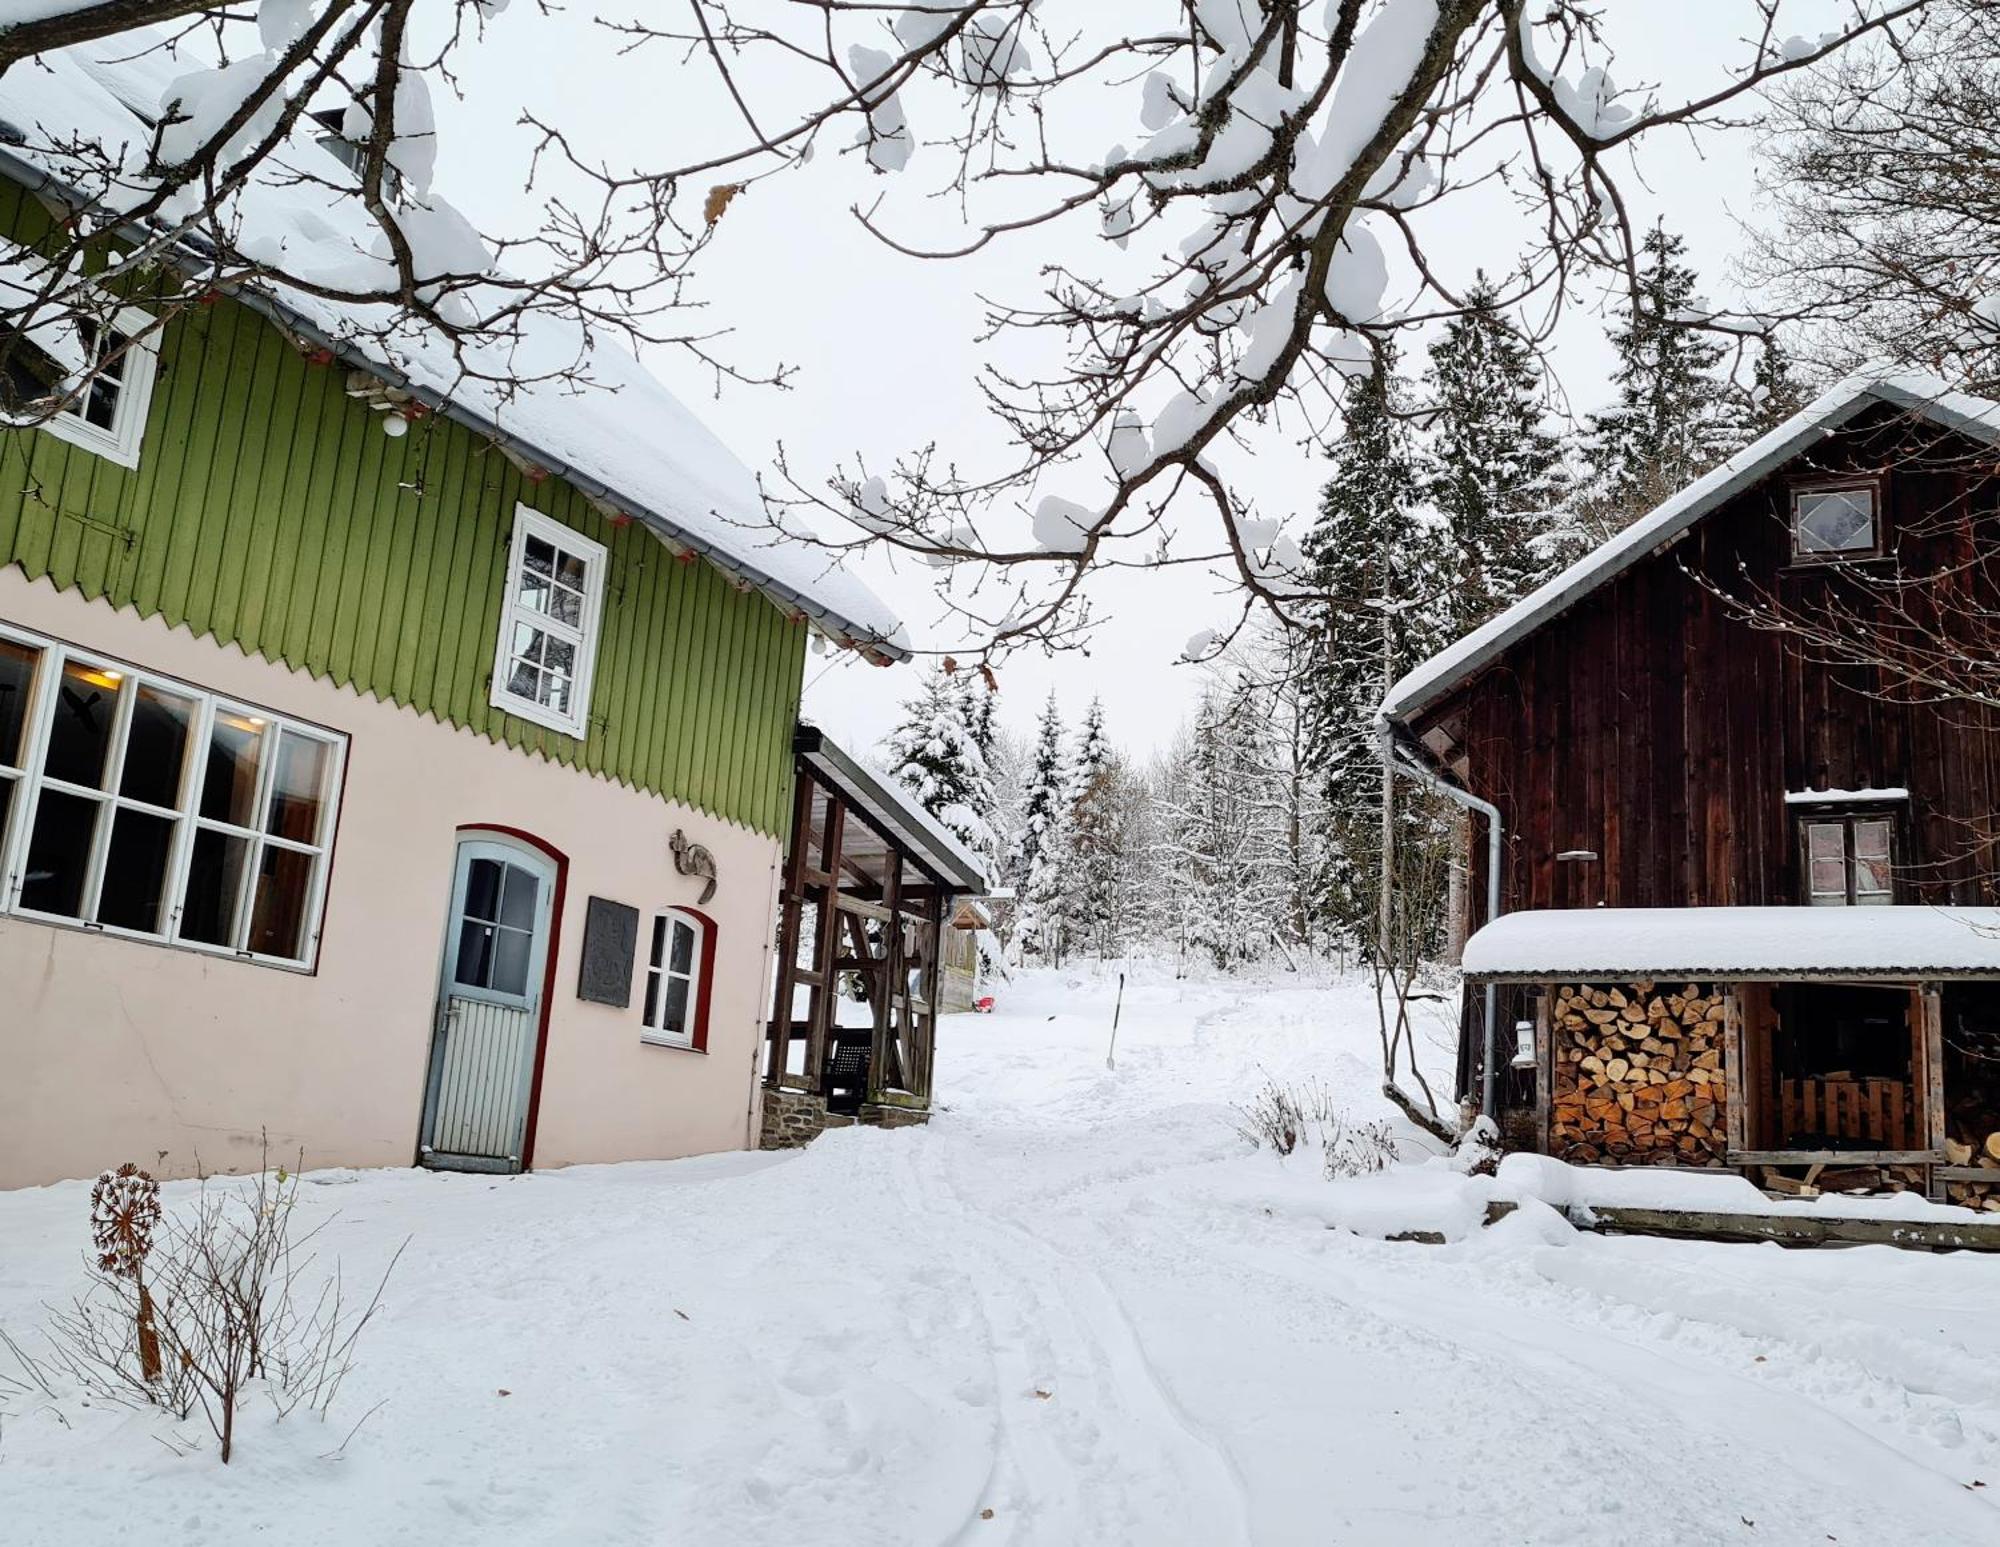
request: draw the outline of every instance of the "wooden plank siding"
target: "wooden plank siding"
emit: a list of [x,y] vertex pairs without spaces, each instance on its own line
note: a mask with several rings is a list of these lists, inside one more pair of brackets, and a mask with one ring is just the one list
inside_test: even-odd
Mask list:
[[[456,423],[427,418],[398,440],[383,434],[380,415],[347,395],[344,369],[311,365],[273,325],[227,298],[187,309],[162,330],[159,369],[138,469],[128,470],[38,430],[0,430],[0,563],[396,703],[512,747],[658,794],[772,835],[783,835],[790,810],[794,732],[806,634],[760,593],[740,592],[705,562],[681,563],[640,524],[616,527],[558,478],[531,483],[497,448]],[[580,741],[505,713],[488,703],[509,537],[518,501],[607,546],[607,588],[588,736]],[[48,224],[43,207],[16,185],[0,182],[0,230],[31,242]]]
[[[1873,667],[1816,659],[1781,632],[1755,630],[1694,577],[1700,575],[1739,598],[1762,586],[1792,606],[1809,610],[1843,582],[1826,567],[1791,562],[1787,521],[1794,465],[1722,506],[1677,541],[1579,600],[1409,722],[1415,736],[1438,728],[1452,738],[1443,758],[1469,790],[1498,804],[1505,826],[1503,909],[1773,905],[1803,902],[1795,821],[1787,790],[1907,788],[1911,795],[1897,829],[1897,901],[1967,905],[2000,902],[1993,841],[2000,804],[2000,711],[1923,702]],[[1990,452],[1879,410],[1813,448],[1809,469],[1817,474],[1886,469],[1885,530],[1907,575],[1956,566],[1967,595],[2000,606],[2000,502]],[[1595,862],[1556,861],[1569,850],[1595,851]],[[1474,896],[1484,885],[1484,852],[1475,856]]]

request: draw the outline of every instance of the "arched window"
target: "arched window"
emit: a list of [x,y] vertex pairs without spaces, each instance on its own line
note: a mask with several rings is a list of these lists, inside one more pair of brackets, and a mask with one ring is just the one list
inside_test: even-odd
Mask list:
[[656,1044],[701,1050],[707,1046],[707,988],[713,953],[713,927],[705,917],[690,910],[666,909],[654,914],[646,970],[642,1032],[642,1040]]

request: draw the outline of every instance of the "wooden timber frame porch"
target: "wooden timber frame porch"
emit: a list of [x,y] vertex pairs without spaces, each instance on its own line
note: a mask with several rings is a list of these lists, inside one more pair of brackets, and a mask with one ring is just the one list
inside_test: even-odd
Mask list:
[[904,793],[856,762],[814,727],[801,726],[794,741],[796,785],[792,826],[779,906],[776,973],[763,1067],[765,1148],[805,1143],[828,1123],[860,1121],[891,1125],[924,1120],[929,1111],[941,977],[941,935],[957,897],[985,890],[978,863]]

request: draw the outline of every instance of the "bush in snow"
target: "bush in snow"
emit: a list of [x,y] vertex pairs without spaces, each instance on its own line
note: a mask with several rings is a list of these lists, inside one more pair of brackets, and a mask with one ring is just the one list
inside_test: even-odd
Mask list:
[[184,1421],[199,1410],[215,1435],[225,1464],[232,1458],[237,1416],[246,1395],[261,1389],[280,1418],[302,1408],[325,1416],[351,1366],[358,1338],[378,1307],[388,1271],[360,1310],[346,1305],[337,1263],[327,1275],[309,1274],[318,1227],[294,1235],[298,1174],[265,1167],[246,1183],[203,1181],[191,1208],[163,1217],[153,1179],[129,1165],[102,1176],[92,1198],[93,1285],[66,1309],[51,1313],[45,1357],[37,1360],[9,1338],[6,1344],[26,1377],[53,1401],[67,1385],[97,1400],[157,1407]]
[[1318,1144],[1322,1157],[1324,1173],[1328,1178],[1360,1176],[1384,1171],[1397,1157],[1396,1140],[1388,1123],[1379,1120],[1357,1121],[1316,1080],[1294,1087],[1270,1077],[1251,1102],[1238,1107],[1238,1132],[1255,1147],[1268,1147],[1281,1157]]

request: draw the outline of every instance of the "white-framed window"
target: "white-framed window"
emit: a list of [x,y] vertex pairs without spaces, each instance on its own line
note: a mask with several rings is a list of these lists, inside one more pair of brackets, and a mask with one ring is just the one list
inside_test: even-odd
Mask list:
[[1819,906],[1886,905],[1893,903],[1893,819],[1881,814],[1815,816],[1801,823],[1808,903]]
[[705,1029],[702,1025],[702,981],[707,925],[700,917],[670,908],[654,915],[646,973],[642,1041],[680,1047],[705,1046]]
[[0,914],[169,943],[296,968],[310,968],[316,957],[346,738],[91,652],[0,624]]
[[66,316],[13,341],[8,364],[14,395],[25,402],[40,397],[64,397],[64,405],[38,426],[59,438],[128,468],[137,466],[157,368],[157,346],[153,317],[136,307],[108,308],[104,317]]
[[607,551],[604,546],[527,507],[517,506],[489,701],[508,712],[578,738],[585,736],[604,594]]

